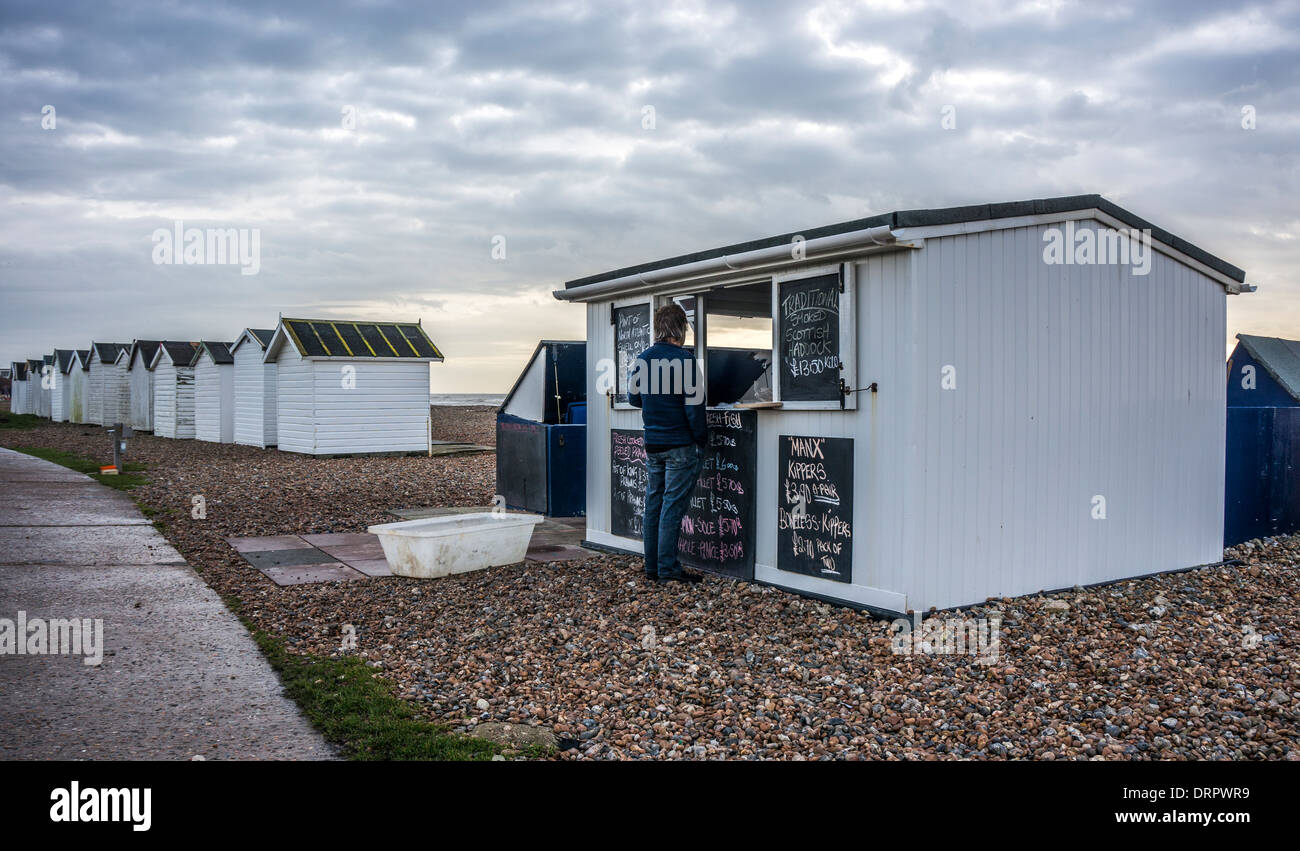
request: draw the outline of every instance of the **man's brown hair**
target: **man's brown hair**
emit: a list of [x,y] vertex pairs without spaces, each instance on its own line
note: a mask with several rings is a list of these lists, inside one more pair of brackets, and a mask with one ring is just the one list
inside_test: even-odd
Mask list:
[[656,342],[670,339],[675,339],[681,342],[685,341],[688,326],[686,313],[682,307],[676,303],[670,303],[656,310],[654,321],[654,333]]

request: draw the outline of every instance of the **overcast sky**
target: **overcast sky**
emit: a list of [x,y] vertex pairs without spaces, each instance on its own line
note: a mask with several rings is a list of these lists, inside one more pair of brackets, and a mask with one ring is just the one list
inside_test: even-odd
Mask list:
[[[1259,293],[1229,298],[1229,330],[1300,338],[1300,10],[1295,2],[1004,3],[576,2],[136,3],[0,1],[0,362],[133,337],[231,340],[243,326],[272,327],[278,316],[421,319],[448,359],[432,369],[435,392],[505,391],[539,338],[583,338],[583,307],[557,303],[549,294],[565,280],[695,250],[895,210],[1096,192],[1246,270]],[[260,270],[244,276],[237,265],[156,265],[152,235],[179,220],[187,227],[259,229]],[[943,128],[944,107],[953,106],[956,129]],[[1246,106],[1254,108],[1255,130],[1241,126]],[[505,259],[492,257],[497,236],[504,237]]]

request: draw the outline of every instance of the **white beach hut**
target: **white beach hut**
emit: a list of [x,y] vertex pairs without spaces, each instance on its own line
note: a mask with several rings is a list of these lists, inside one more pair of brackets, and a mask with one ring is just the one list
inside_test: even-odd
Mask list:
[[86,423],[86,396],[87,380],[90,357],[89,350],[74,350],[73,356],[69,370],[65,377],[67,389],[67,412],[69,423]]
[[1228,295],[1251,292],[1244,271],[1094,194],[953,208],[900,211],[637,265],[568,282],[556,297],[585,307],[587,322],[587,540],[596,546],[641,553],[640,512],[646,472],[641,412],[625,403],[630,376],[612,374],[611,364],[632,363],[652,340],[647,330],[657,307],[676,301],[688,311],[708,404],[709,454],[684,524],[680,553],[690,565],[819,597],[894,613],[949,607],[1220,562],[1223,557],[1225,458],[1225,320]]
[[231,348],[234,365],[234,441],[239,444],[264,448],[275,446],[277,441],[276,388],[277,364],[264,362],[264,353],[274,334],[274,329],[244,329]]
[[281,319],[263,359],[277,365],[277,445],[280,450],[316,455],[423,452],[429,450],[429,364],[444,359],[419,323],[382,323],[359,321]]
[[123,422],[122,398],[127,394],[125,367],[117,361],[120,351],[130,344],[114,343],[91,343],[91,357],[87,391],[87,422],[104,426],[110,426],[117,422]]
[[53,353],[54,363],[54,370],[51,376],[50,404],[51,408],[50,418],[53,422],[69,422],[69,400],[70,384],[68,380],[68,374],[74,365],[75,357],[75,350],[63,349],[55,349]]
[[152,364],[161,341],[143,340],[135,340],[126,355],[126,364],[128,395],[128,422],[134,431],[153,432],[153,422],[154,402],[153,381],[154,376]]
[[28,391],[29,387],[28,374],[28,362],[24,361],[11,362],[11,392],[10,409],[13,414],[25,414],[30,413],[28,406]]
[[27,359],[27,398],[26,402],[27,412],[38,416],[42,416],[43,389],[42,384],[44,376],[44,361],[40,358]]
[[54,355],[44,355],[40,361],[40,367],[39,394],[37,398],[37,408],[36,413],[40,416],[47,419],[51,417],[52,388],[56,371],[54,364]]
[[163,341],[156,352],[152,364],[154,376],[154,434],[160,438],[195,438],[195,410],[194,369],[191,365],[198,343],[170,341]]
[[192,365],[194,369],[195,416],[195,438],[202,441],[224,443],[232,443],[234,439],[234,397],[233,393],[234,365],[229,349],[230,343],[202,341],[194,354]]

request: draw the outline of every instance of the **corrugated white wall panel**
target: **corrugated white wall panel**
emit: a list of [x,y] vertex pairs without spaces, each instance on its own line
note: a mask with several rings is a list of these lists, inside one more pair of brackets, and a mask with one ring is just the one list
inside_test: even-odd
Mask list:
[[56,363],[51,373],[50,405],[50,417],[52,421],[63,422],[67,420],[65,401],[65,392],[66,386],[65,377]]
[[[427,451],[428,447],[429,388],[429,367],[427,363],[375,362],[313,362],[315,454],[331,454]],[[343,369],[349,366],[355,369],[355,374],[345,377]]]
[[86,422],[85,412],[86,396],[86,373],[79,365],[75,365],[68,375],[69,394],[68,411],[70,422],[80,424]]
[[154,434],[158,436],[181,439],[191,439],[195,437],[195,414],[194,369],[188,366],[175,367],[164,354],[154,372],[155,422]]
[[194,367],[195,438],[207,442],[232,443],[234,438],[233,364],[215,364],[205,349]]
[[103,385],[102,398],[103,424],[107,427],[117,423],[125,423],[129,421],[130,415],[128,378],[125,367],[120,361],[103,365],[102,376]]
[[277,449],[310,454],[314,451],[314,431],[313,422],[314,400],[314,385],[311,364],[301,359],[292,345],[285,344],[278,353],[276,394],[277,406]]
[[[1222,369],[1226,297],[1220,284],[1157,252],[1147,277],[1119,265],[1048,265],[1041,260],[1044,225],[930,239],[915,259],[920,308],[916,328],[916,487],[910,498],[908,606],[919,609],[977,603],[987,598],[1099,582],[1216,561],[1221,557],[1224,404]],[[955,368],[957,389],[944,391],[939,382],[945,365]],[[1105,498],[1106,519],[1092,519],[1094,497]]]
[[51,392],[50,385],[53,375],[57,370],[50,366],[44,366],[36,383],[38,389],[36,407],[37,415],[48,419],[51,414]]
[[176,369],[164,354],[154,370],[154,434],[161,437],[176,438]]
[[263,353],[259,346],[245,342],[234,352],[234,442],[264,448],[276,445],[276,363],[264,364],[262,360]]
[[153,387],[153,373],[143,365],[141,358],[136,357],[127,371],[127,390],[129,398],[129,422],[134,430],[149,432],[153,431],[154,400]]
[[86,423],[103,425],[103,375],[104,365],[100,363],[99,359],[92,344],[90,351],[90,366],[87,372]]
[[175,437],[183,439],[193,439],[195,435],[195,401],[194,368],[189,366],[177,366],[175,381],[175,416],[176,430]]

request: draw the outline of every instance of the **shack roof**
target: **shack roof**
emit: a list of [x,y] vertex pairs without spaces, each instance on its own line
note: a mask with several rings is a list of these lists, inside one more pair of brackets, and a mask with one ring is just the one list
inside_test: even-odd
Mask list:
[[212,362],[219,365],[233,364],[230,348],[232,344],[227,342],[201,341],[194,351],[190,365],[195,365],[206,350]]
[[83,371],[89,370],[90,358],[90,349],[85,350],[77,350],[77,357]]
[[151,340],[137,340],[132,343],[128,363],[128,367],[134,367],[135,360],[138,354],[141,360],[141,364],[147,369],[152,369],[152,363],[161,341]]
[[175,366],[188,366],[192,361],[199,342],[169,341],[161,341],[151,365],[156,367],[161,358],[166,355]]
[[1300,341],[1278,338],[1240,334],[1235,335],[1244,348],[1289,395],[1300,402]]
[[268,357],[282,344],[274,342],[282,338],[292,343],[303,358],[368,359],[384,358],[417,361],[442,361],[444,357],[419,323],[399,322],[378,322],[284,318],[281,322],[268,346]]
[[58,367],[62,374],[68,374],[72,367],[74,362],[75,350],[63,349],[54,349],[54,356],[57,361]]
[[1131,229],[1151,231],[1151,237],[1237,282],[1246,281],[1243,270],[1156,226],[1097,194],[1090,194],[967,206],[898,211],[696,252],[606,272],[565,282],[565,290],[701,261],[718,259],[726,256],[791,244],[796,237],[811,240],[884,226],[894,229],[943,225],[1096,209],[1113,217]]
[[96,356],[101,363],[108,364],[114,363],[120,351],[131,344],[123,343],[98,343],[92,342],[92,348]]
[[260,350],[264,352],[274,335],[274,329],[261,329],[245,328],[230,347],[232,356],[236,350],[246,342],[256,343]]

